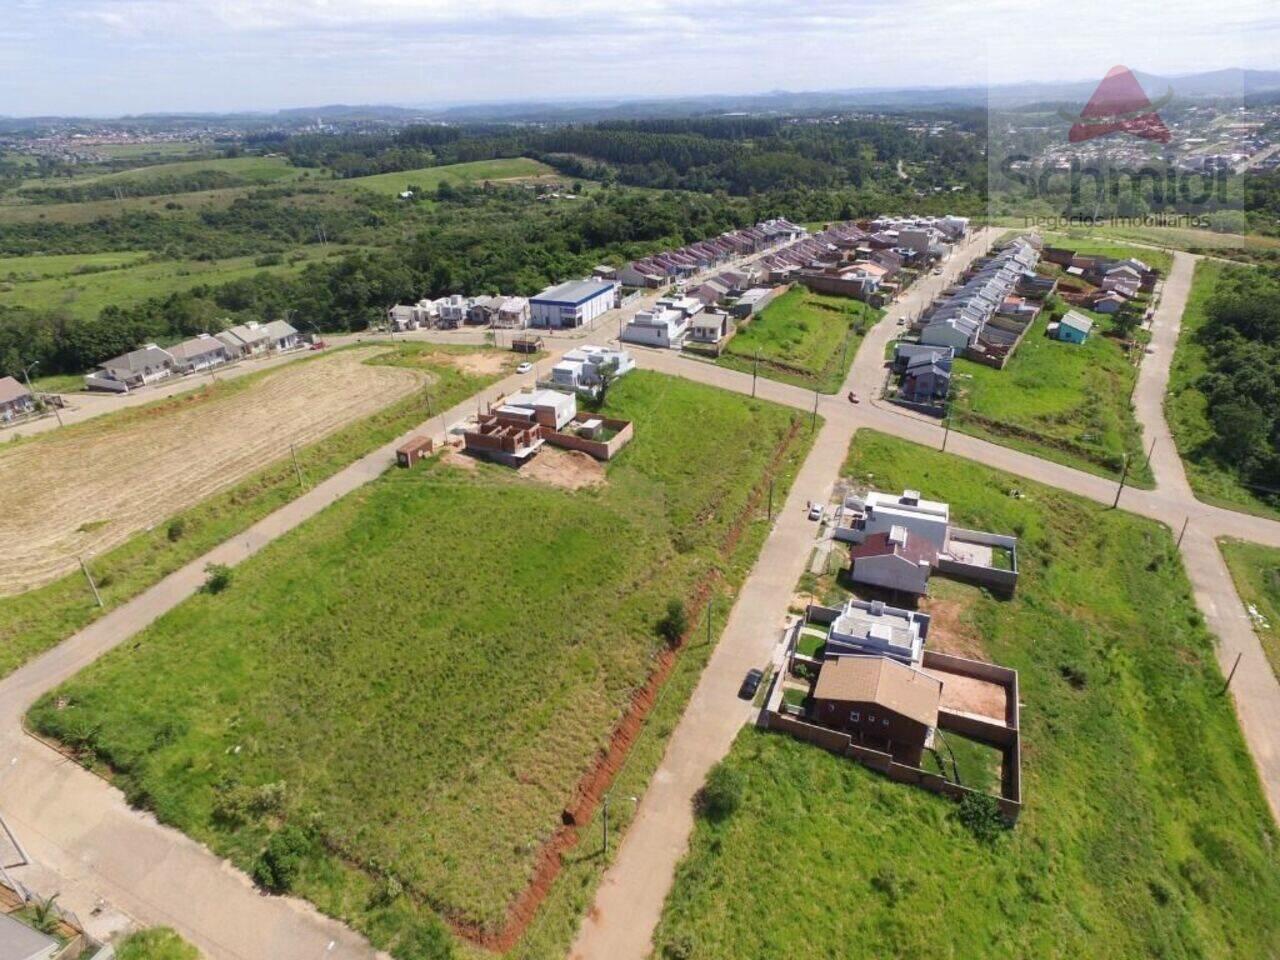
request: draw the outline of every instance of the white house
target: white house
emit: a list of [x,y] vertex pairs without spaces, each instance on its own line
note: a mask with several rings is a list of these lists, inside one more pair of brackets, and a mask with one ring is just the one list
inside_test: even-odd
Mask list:
[[446,328],[455,328],[466,323],[472,304],[470,300],[459,294],[454,294],[434,301],[440,326]]
[[36,408],[35,399],[29,390],[17,380],[10,376],[0,377],[0,422],[5,422],[30,413]]
[[560,430],[571,421],[577,412],[576,399],[574,394],[550,389],[538,389],[518,392],[503,398],[502,403],[493,409],[493,413],[506,413],[529,418],[542,425]]
[[824,654],[828,657],[880,655],[909,665],[921,661],[930,621],[929,614],[889,606],[880,601],[865,601],[851,598],[841,609],[841,613],[830,625]]
[[226,345],[233,358],[251,357],[266,352],[270,349],[270,339],[265,329],[256,320],[245,324],[233,326],[215,336]]
[[530,307],[528,298],[516,296],[511,296],[504,299],[499,306],[493,322],[495,327],[507,329],[522,329],[527,326],[530,318]]
[[871,534],[860,543],[851,548],[851,581],[922,596],[927,592],[930,575],[937,558],[937,549],[933,543],[918,535],[912,535],[902,525],[893,525],[889,532]]
[[626,350],[615,350],[594,345],[585,345],[565,353],[560,361],[553,366],[550,380],[558,388],[573,390],[589,389],[600,383],[600,368],[610,364],[615,367],[614,378],[619,377],[635,369],[635,360]]
[[950,527],[949,505],[943,502],[920,499],[919,491],[907,490],[900,495],[873,491],[863,499],[852,496],[846,499],[841,522],[832,534],[838,539],[858,543],[864,542],[871,535],[882,533],[889,534],[895,526],[902,527],[910,535],[917,535],[938,550],[946,549]]
[[616,285],[614,281],[594,278],[563,283],[548,288],[530,300],[530,326],[552,329],[581,327],[591,322],[611,308],[614,302]]
[[272,320],[262,328],[267,338],[270,351],[285,351],[300,348],[303,344],[298,331],[290,324],[283,320]]
[[87,388],[105,390],[113,392],[126,392],[130,389],[161,380],[179,372],[180,368],[173,355],[153,344],[146,344],[141,348],[104,362],[99,370],[85,376]]
[[184,372],[198,372],[219,366],[229,362],[232,358],[231,351],[221,340],[208,334],[201,334],[196,337],[173,346],[169,350],[177,362],[178,367]]
[[637,312],[626,325],[621,336],[621,340],[650,346],[667,348],[678,347],[682,341],[689,324],[688,317],[679,310],[655,307],[653,310]]

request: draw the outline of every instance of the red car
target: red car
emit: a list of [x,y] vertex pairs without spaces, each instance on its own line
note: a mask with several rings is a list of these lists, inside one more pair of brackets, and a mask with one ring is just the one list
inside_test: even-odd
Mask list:
[[325,340],[318,340],[313,342],[310,346],[310,350],[315,351],[325,349],[327,345]]

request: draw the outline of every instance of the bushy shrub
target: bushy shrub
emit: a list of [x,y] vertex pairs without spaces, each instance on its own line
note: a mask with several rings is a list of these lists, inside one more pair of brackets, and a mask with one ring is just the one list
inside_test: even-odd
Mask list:
[[302,864],[310,849],[310,841],[303,831],[293,826],[286,826],[272,835],[256,863],[253,872],[253,878],[260,887],[272,893],[283,894],[291,890],[301,869]]
[[672,646],[677,645],[688,629],[687,615],[683,603],[677,599],[671,599],[667,605],[666,613],[657,625],[658,633]]
[[999,808],[996,798],[987,794],[967,793],[962,799],[958,808],[958,817],[980,842],[992,843],[1008,829]]
[[721,764],[713,768],[698,796],[697,807],[699,813],[710,820],[719,821],[731,816],[740,806],[745,789],[745,782],[741,773],[734,769]]
[[232,570],[225,564],[210,564],[205,567],[207,577],[204,586],[204,591],[210,594],[217,594],[222,592],[230,585],[232,577]]

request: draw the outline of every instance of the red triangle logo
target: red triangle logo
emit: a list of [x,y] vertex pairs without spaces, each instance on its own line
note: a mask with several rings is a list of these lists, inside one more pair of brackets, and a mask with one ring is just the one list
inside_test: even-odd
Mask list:
[[1154,106],[1129,68],[1119,65],[1112,68],[1099,84],[1088,103],[1070,128],[1069,142],[1076,143],[1119,132],[1162,143],[1168,143],[1172,138],[1170,131],[1156,112]]

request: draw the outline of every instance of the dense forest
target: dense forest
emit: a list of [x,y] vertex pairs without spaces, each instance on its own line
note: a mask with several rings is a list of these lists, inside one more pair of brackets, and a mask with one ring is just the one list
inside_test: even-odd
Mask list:
[[1264,498],[1280,505],[1280,267],[1226,269],[1206,309],[1208,320],[1198,333],[1205,350],[1209,369],[1198,385],[1207,398],[1208,415],[1215,434],[1207,452]]

